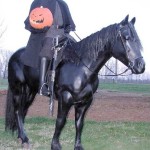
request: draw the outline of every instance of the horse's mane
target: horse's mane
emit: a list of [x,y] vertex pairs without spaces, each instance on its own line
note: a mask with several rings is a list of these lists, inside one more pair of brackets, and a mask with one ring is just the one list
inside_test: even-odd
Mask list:
[[111,42],[115,41],[113,39],[117,37],[113,34],[116,34],[116,24],[115,24],[104,28],[97,32],[92,34],[91,35],[76,43],[69,44],[65,49],[64,51],[63,58],[64,61],[69,61],[75,63],[79,63],[81,59],[86,58],[96,60],[97,57],[99,52],[102,51],[104,51],[105,46],[108,46],[108,43],[107,45],[105,44],[109,41]]
[[[70,44],[65,48],[63,56],[63,61],[67,61],[79,64],[80,60],[85,58],[94,60],[95,62],[97,57],[100,51],[104,51],[105,48],[114,45],[114,41],[116,40],[118,34],[117,31],[118,24],[114,24],[104,28],[97,32],[92,34],[89,36],[78,42]],[[142,49],[142,46],[140,40],[134,27],[135,26],[130,23],[128,23],[128,25],[130,29],[134,39],[136,42],[136,46]]]

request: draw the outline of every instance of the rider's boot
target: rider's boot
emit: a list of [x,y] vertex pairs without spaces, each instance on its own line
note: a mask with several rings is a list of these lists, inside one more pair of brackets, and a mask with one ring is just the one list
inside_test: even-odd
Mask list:
[[48,63],[48,59],[46,57],[42,57],[41,60],[40,67],[40,71],[39,86],[39,92],[38,90],[39,95],[49,96],[48,97],[50,96],[50,92],[49,87],[45,80],[45,76],[47,71]]

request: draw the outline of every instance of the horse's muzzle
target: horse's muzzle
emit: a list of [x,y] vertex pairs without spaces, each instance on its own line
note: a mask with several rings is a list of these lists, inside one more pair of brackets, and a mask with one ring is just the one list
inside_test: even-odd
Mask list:
[[143,58],[141,58],[143,57],[139,58],[134,61],[134,65],[131,67],[130,68],[133,74],[140,74],[144,73],[145,69],[145,63]]

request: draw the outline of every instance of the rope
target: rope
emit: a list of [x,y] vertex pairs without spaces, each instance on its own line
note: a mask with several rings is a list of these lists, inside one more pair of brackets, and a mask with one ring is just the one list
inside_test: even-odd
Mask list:
[[76,35],[79,40],[82,40],[79,36],[75,31],[73,31],[75,35]]

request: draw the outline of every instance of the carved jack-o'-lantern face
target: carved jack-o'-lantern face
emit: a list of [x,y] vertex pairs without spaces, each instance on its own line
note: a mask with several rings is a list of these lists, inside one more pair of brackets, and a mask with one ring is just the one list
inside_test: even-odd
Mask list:
[[38,29],[43,29],[43,28],[48,26],[49,27],[52,25],[53,21],[53,16],[51,12],[48,8],[39,7],[34,9],[33,9],[30,14],[29,17],[30,24],[33,28]]

